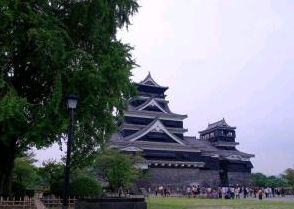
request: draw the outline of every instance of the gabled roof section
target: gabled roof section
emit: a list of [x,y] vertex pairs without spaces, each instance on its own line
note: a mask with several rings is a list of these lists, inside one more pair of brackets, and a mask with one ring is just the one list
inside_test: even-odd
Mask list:
[[160,110],[162,111],[160,112],[168,113],[165,109],[160,106],[162,105],[159,105],[157,101],[153,98],[151,98],[142,104],[136,107],[135,109],[140,110],[144,110],[146,107],[151,106],[155,106]]
[[151,72],[149,72],[146,78],[140,82],[139,83],[139,84],[144,85],[157,87],[162,88],[166,88],[166,89],[169,87],[165,87],[160,85],[156,82],[155,82],[150,73]]
[[208,131],[213,129],[222,128],[232,129],[236,129],[236,127],[229,126],[226,122],[224,118],[221,120],[207,125],[209,126],[204,130],[199,132],[200,134]]
[[[128,105],[128,110],[143,110],[147,107],[151,106],[153,107],[157,107],[161,112],[166,113],[172,113],[168,105],[169,101],[157,98],[158,97],[146,97],[143,99],[139,97],[139,99],[134,98],[130,99],[129,98]],[[140,102],[141,104],[136,106],[131,103],[134,101],[138,100],[144,102]]]
[[161,122],[157,117],[156,119],[147,126],[139,131],[125,138],[125,140],[133,142],[149,133],[150,132],[162,132],[166,134],[177,143],[183,145],[185,145],[185,143],[179,138],[173,134],[169,131],[167,129]]

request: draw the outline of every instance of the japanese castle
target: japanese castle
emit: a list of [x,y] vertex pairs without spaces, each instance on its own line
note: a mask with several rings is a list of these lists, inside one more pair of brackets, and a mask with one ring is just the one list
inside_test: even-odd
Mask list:
[[138,91],[138,96],[130,99],[128,105],[128,109],[125,113],[124,117],[124,121],[120,127],[118,132],[111,137],[110,146],[128,154],[139,154],[145,159],[139,166],[144,169],[149,173],[149,177],[144,181],[145,186],[153,187],[161,185],[172,186],[181,186],[194,185],[213,186],[235,184],[248,184],[251,171],[253,167],[250,159],[255,155],[244,153],[235,148],[239,143],[235,141],[236,135],[235,133],[236,127],[229,126],[224,119],[208,125],[206,129],[199,132],[200,138],[193,136],[184,136],[187,131],[183,126],[183,121],[188,116],[174,113],[169,108],[165,93],[168,88],[160,85],[154,81],[150,74],[142,81],[135,84]]

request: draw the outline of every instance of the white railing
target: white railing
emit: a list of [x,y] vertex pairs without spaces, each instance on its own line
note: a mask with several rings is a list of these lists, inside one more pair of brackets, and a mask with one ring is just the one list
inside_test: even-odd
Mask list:
[[0,208],[23,208],[36,209],[35,203],[33,198],[26,197],[18,199],[17,197],[17,199],[14,197],[10,198],[12,197],[3,198],[5,197],[0,197]]

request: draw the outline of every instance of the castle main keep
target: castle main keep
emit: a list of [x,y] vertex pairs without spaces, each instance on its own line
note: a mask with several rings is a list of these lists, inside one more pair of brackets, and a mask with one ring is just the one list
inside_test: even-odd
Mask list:
[[165,93],[168,87],[161,86],[154,81],[150,74],[143,81],[135,84],[138,90],[138,96],[129,100],[128,109],[125,113],[124,120],[120,127],[119,132],[113,135],[110,141],[110,146],[128,154],[140,154],[145,160],[138,166],[149,173],[149,177],[144,182],[145,186],[154,187],[159,185],[172,186],[182,186],[193,185],[213,186],[235,184],[248,184],[251,171],[253,167],[250,160],[254,155],[239,151],[236,147],[239,143],[235,141],[236,135],[236,127],[229,126],[224,119],[211,124],[203,131],[199,131],[200,137],[192,136],[184,136],[188,129],[184,129],[183,122],[187,115],[181,115],[172,112],[169,108]]

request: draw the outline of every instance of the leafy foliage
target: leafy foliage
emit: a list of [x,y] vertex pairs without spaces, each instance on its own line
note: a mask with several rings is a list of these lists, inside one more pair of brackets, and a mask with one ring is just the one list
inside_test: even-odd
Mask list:
[[281,187],[286,186],[286,182],[282,179],[284,178],[273,176],[267,176],[261,173],[253,173],[251,177],[253,185],[259,187]]
[[15,159],[14,166],[14,168],[12,172],[12,193],[14,197],[19,198],[26,196],[33,196],[34,194],[34,190],[39,189],[42,183],[42,177],[41,177],[38,172],[38,168],[32,163],[36,162],[34,158],[34,154],[32,152],[28,153],[26,152],[21,155]]
[[273,188],[279,187],[283,187],[287,185],[287,184],[282,177],[278,176],[279,177],[273,176],[269,176],[267,179],[267,185],[270,187],[275,187]]
[[254,173],[256,174],[252,174],[252,182],[254,186],[265,187],[266,183],[267,183],[267,179],[266,175],[265,175],[261,173]]
[[39,168],[39,173],[42,177],[42,183],[44,187],[49,187],[51,191],[51,189],[52,185],[57,182],[62,182],[63,184],[64,172],[64,166],[62,163],[54,161],[55,160],[50,160],[43,162],[42,167]]
[[[99,196],[102,191],[100,184],[95,180],[95,176],[91,172],[92,169],[89,166],[84,168],[76,168],[71,170],[71,181],[69,187],[69,191],[71,196]],[[56,162],[55,160],[48,160],[43,163],[42,167],[39,168],[39,174],[41,175],[42,179],[43,186],[49,188],[49,193],[58,196],[62,196],[63,192],[64,182],[64,164],[60,162]]]
[[102,188],[98,181],[93,178],[87,177],[78,177],[80,178],[75,178],[70,184],[70,195],[73,196],[79,197],[88,196],[100,196],[102,192]]
[[124,188],[130,186],[139,176],[139,172],[135,167],[134,165],[136,161],[136,159],[131,156],[127,155],[125,155],[115,150],[107,150],[102,153],[99,153],[94,163],[94,169],[95,167],[100,175],[101,175],[108,181],[110,189],[113,191],[117,191],[120,188]]
[[289,168],[285,170],[282,176],[283,176],[283,177],[289,185],[290,186],[293,188],[294,188],[294,170],[293,168]]
[[[72,171],[72,179],[69,185],[69,191],[71,196],[99,196],[102,192],[102,188],[97,180],[96,181],[94,176],[81,169],[76,169]],[[63,164],[52,161],[48,161],[44,163],[43,167],[39,168],[41,174],[43,179],[47,186],[50,186],[50,194],[53,194],[57,196],[63,196],[64,180],[64,168]]]
[[55,196],[60,197],[63,195],[64,181],[62,180],[59,180],[52,182],[50,189],[50,194],[54,194]]
[[15,160],[15,164],[13,172],[14,181],[24,186],[25,190],[28,189],[32,190],[37,189],[40,185],[41,181],[41,177],[38,175],[37,168],[30,163],[25,157],[21,157],[23,158],[16,158]]
[[9,181],[14,160],[17,154],[33,146],[40,148],[48,146],[55,142],[60,142],[65,135],[69,121],[64,103],[66,96],[73,93],[79,95],[79,102],[76,114],[77,124],[73,157],[75,164],[92,157],[99,145],[104,142],[114,129],[116,121],[121,117],[126,101],[130,95],[134,94],[134,89],[130,81],[131,69],[136,65],[131,55],[131,47],[116,39],[116,30],[130,24],[129,17],[137,13],[138,5],[136,0],[119,0],[115,1],[103,0],[87,0],[83,1],[67,0],[48,1],[42,0],[0,0],[0,9],[0,128],[0,194],[10,192],[2,182]]

